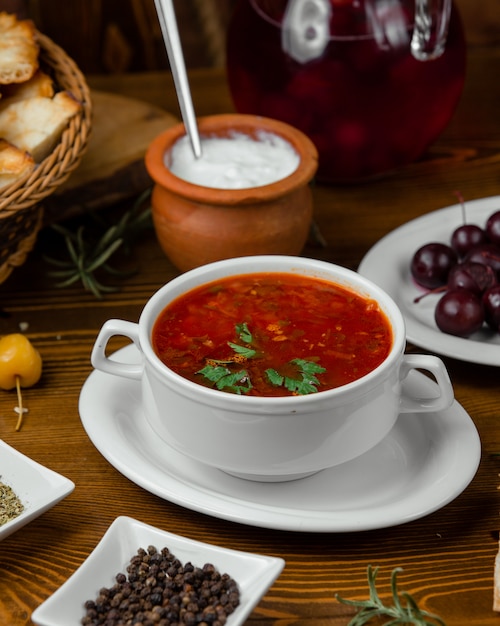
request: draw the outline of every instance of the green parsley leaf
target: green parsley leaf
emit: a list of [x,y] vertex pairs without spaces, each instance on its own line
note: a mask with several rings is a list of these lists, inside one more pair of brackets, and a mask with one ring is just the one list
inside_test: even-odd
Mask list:
[[243,393],[247,393],[252,387],[251,382],[246,371],[242,370],[236,372],[232,372],[227,367],[223,367],[219,365],[206,365],[206,366],[197,372],[197,373],[202,375],[215,385],[220,390],[226,390],[240,395]]
[[291,362],[297,365],[300,369],[301,373],[308,374],[322,373],[326,371],[326,369],[315,362],[297,358],[292,360]]
[[217,383],[228,374],[231,373],[229,369],[225,367],[218,365],[206,365],[205,367],[195,373],[202,375],[210,381],[216,383]]
[[237,372],[231,373],[219,380],[216,385],[219,390],[225,389],[233,392],[239,395],[246,393],[252,388],[252,385],[246,370],[241,370]]
[[250,331],[249,331],[247,323],[243,322],[245,323],[238,324],[235,326],[236,332],[237,332],[239,337],[244,343],[251,344],[253,341],[253,337]]
[[317,386],[321,383],[314,374],[324,372],[327,370],[315,362],[302,359],[294,359],[289,362],[297,366],[299,370],[299,378],[294,378],[280,375],[275,369],[266,369],[265,373],[270,383],[276,386],[283,386],[292,393],[300,395],[307,395],[318,391]]
[[228,345],[232,348],[234,352],[248,359],[252,358],[256,355],[256,350],[230,342],[228,342]]
[[299,380],[285,377],[285,386],[291,393],[295,393],[299,395],[307,395],[318,391],[314,385],[320,382],[316,380]]
[[264,371],[270,383],[276,386],[282,386],[284,381],[284,377],[279,374],[275,369],[270,368]]

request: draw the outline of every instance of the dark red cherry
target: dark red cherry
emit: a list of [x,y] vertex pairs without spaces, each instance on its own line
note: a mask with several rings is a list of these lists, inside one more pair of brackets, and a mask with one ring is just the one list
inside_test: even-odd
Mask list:
[[465,256],[464,260],[469,262],[480,263],[488,265],[498,274],[500,271],[500,248],[491,243],[486,243],[474,247]]
[[452,267],[448,276],[447,286],[449,290],[458,289],[464,289],[480,295],[487,289],[491,287],[497,283],[496,275],[493,269],[488,265],[471,262],[463,262]]
[[485,231],[488,238],[494,245],[500,246],[500,210],[490,215],[486,223]]
[[481,299],[476,295],[464,289],[450,290],[444,294],[437,304],[435,310],[435,320],[438,327],[443,332],[457,336],[464,337],[468,337],[482,327],[485,319],[484,308]]
[[485,319],[488,325],[496,332],[500,332],[500,285],[496,285],[484,292],[482,299],[485,313]]
[[451,247],[455,250],[458,255],[462,257],[472,248],[487,241],[486,232],[478,226],[473,224],[464,224],[453,231],[451,238]]
[[446,284],[450,269],[456,264],[458,259],[454,250],[445,244],[441,243],[429,243],[418,249],[413,256],[410,269],[414,280],[420,285],[429,289],[433,289]]

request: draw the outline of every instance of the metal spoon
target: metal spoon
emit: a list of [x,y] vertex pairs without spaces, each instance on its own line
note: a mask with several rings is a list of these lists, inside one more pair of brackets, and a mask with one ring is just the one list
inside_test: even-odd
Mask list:
[[182,117],[194,154],[195,158],[200,158],[202,153],[200,139],[191,94],[188,81],[184,58],[181,45],[175,12],[173,7],[172,0],[155,0],[156,9],[166,49],[170,64]]

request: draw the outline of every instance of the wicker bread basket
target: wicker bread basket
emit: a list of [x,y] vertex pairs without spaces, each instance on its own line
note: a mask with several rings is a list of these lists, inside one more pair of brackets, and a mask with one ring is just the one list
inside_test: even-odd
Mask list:
[[42,224],[43,212],[42,201],[56,190],[69,176],[78,165],[87,146],[91,125],[92,108],[89,89],[83,75],[72,59],[57,45],[42,33],[37,33],[40,50],[40,65],[54,80],[56,89],[68,91],[83,104],[80,112],[70,120],[68,127],[64,130],[59,142],[52,152],[29,174],[6,187],[0,193],[0,284],[7,278],[14,268],[22,264],[35,243],[38,232]]

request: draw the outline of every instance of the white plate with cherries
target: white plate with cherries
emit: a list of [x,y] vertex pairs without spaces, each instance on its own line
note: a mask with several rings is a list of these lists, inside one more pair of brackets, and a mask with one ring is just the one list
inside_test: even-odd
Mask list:
[[469,362],[500,367],[500,195],[453,205],[424,215],[405,224],[391,232],[374,245],[364,257],[358,269],[359,273],[376,283],[392,296],[402,311],[406,324],[408,342],[432,352]]

